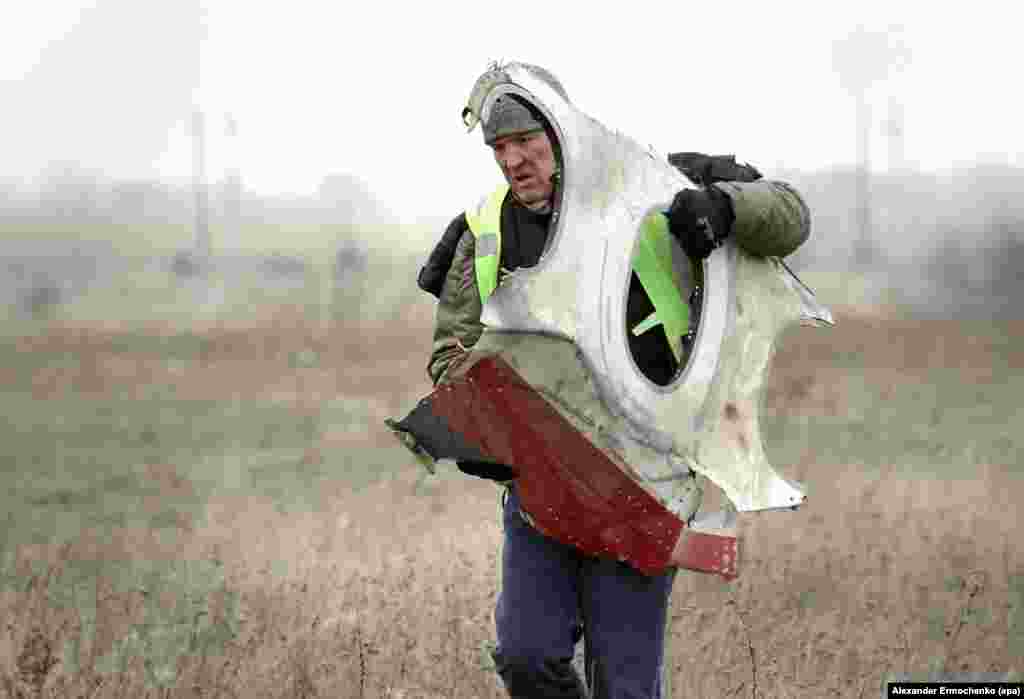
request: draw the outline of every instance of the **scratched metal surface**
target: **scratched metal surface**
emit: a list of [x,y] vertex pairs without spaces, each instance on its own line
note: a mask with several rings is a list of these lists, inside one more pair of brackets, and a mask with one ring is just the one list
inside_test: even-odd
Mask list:
[[564,339],[534,334],[498,332],[486,332],[473,350],[476,355],[498,354],[506,361],[578,431],[603,452],[613,457],[614,463],[626,466],[627,474],[685,523],[699,509],[702,493],[699,481],[691,472],[687,463],[668,452],[660,452],[642,443],[624,436],[628,432],[624,417],[616,415],[607,409],[597,392],[593,374],[585,368],[580,353],[575,344]]
[[[704,261],[705,290],[697,339],[685,368],[669,386],[661,387],[644,377],[629,354],[624,317],[632,257],[641,221],[648,214],[666,209],[678,190],[695,186],[664,159],[625,135],[607,128],[569,103],[525,65],[511,64],[489,70],[477,81],[469,98],[467,126],[487,116],[497,96],[511,92],[532,101],[550,120],[562,147],[563,181],[558,221],[539,265],[508,276],[484,305],[482,320],[487,327],[478,348],[509,344],[508,334],[522,334],[516,353],[535,343],[531,362],[520,364],[529,381],[553,399],[566,416],[585,408],[602,426],[602,449],[620,449],[640,480],[646,482],[664,504],[680,514],[688,510],[692,487],[683,476],[690,467],[719,486],[740,512],[799,506],[806,495],[801,487],[782,478],[766,459],[759,428],[760,403],[769,362],[778,336],[793,323],[832,324],[831,314],[777,259],[752,257],[729,242]],[[590,388],[557,399],[572,371],[560,373],[558,361],[547,359],[544,336],[573,342]],[[592,389],[593,398],[581,397]]]

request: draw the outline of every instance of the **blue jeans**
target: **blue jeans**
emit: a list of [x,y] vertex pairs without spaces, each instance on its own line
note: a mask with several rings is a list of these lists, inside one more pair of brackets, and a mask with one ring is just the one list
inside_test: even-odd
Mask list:
[[576,641],[584,634],[587,680],[593,699],[659,699],[667,611],[675,569],[654,577],[645,576],[622,562],[591,557],[540,534],[520,517],[518,500],[513,486],[504,502],[504,540],[501,589],[496,608],[497,647],[492,657],[511,699],[581,699],[587,695],[571,663]]

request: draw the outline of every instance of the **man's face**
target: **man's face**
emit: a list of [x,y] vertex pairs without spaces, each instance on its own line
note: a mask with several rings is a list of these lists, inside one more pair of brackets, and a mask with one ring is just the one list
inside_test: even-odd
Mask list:
[[551,143],[547,135],[543,130],[506,136],[497,139],[492,146],[494,156],[513,192],[522,203],[527,205],[540,204],[549,200],[553,192],[552,176],[555,170],[555,159]]

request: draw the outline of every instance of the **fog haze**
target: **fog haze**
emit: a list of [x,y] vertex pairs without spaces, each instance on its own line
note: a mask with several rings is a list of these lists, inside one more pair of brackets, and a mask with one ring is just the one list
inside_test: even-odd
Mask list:
[[[992,258],[1021,240],[1021,190],[1024,149],[1019,91],[1015,90],[1016,21],[996,2],[927,10],[895,3],[838,8],[811,3],[671,6],[639,2],[606,14],[557,5],[535,13],[472,3],[414,6],[399,3],[258,5],[231,0],[156,2],[56,0],[24,9],[25,21],[0,27],[0,98],[5,110],[0,135],[0,214],[7,220],[156,221],[187,231],[195,216],[195,112],[204,115],[203,179],[218,248],[251,246],[238,225],[225,225],[225,215],[239,205],[237,223],[318,226],[327,245],[350,238],[424,252],[444,224],[499,181],[500,175],[478,132],[466,136],[459,115],[476,76],[494,59],[518,59],[545,65],[559,76],[578,108],[663,153],[681,149],[735,154],[767,175],[796,182],[812,205],[815,233],[796,261],[843,268],[864,231],[886,258],[905,266],[953,252]],[[969,274],[988,276],[989,263]]]
[[167,149],[172,128],[191,113],[194,88],[199,80],[199,50],[202,28],[198,0],[182,0],[171,3],[133,2],[129,0],[105,0],[80,8],[66,7],[58,17],[74,17],[66,31],[58,20],[52,34],[37,36],[37,45],[24,51],[32,57],[20,77],[2,82],[4,113],[2,136],[3,176],[28,177],[74,164],[119,177],[158,177],[162,174],[156,164]]
[[[980,161],[1023,165],[1024,136],[1017,127],[1020,105],[1013,81],[1016,23],[998,4],[920,11],[894,3],[835,9],[809,3],[737,5],[726,12],[713,6],[632,3],[617,13],[580,12],[560,5],[537,16],[508,14],[501,7],[467,3],[417,7],[385,2],[348,6],[308,2],[262,7],[235,1],[138,2],[104,0],[40,4],[22,37],[10,24],[4,32],[10,64],[3,85],[6,119],[0,175],[20,177],[44,170],[50,162],[69,160],[119,176],[187,179],[192,172],[190,114],[195,106],[209,115],[209,170],[212,177],[237,164],[248,186],[263,193],[313,193],[325,176],[345,171],[359,176],[404,219],[458,211],[496,180],[497,172],[477,134],[466,136],[458,115],[474,79],[492,58],[516,58],[546,65],[560,77],[580,109],[658,149],[734,152],[766,169],[815,169],[852,164],[857,160],[854,110],[847,84],[835,70],[834,47],[860,25],[906,49],[906,61],[871,84],[867,98],[872,111],[873,168],[888,169],[893,129],[901,130],[900,166],[935,172]],[[237,154],[231,154],[224,126],[228,113],[238,121]]]

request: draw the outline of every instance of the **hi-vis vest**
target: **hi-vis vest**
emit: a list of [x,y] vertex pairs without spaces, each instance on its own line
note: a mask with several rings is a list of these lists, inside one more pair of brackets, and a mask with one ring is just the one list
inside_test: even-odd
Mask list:
[[[681,361],[682,351],[681,337],[689,330],[689,307],[682,297],[678,276],[672,262],[672,247],[666,218],[661,214],[655,213],[645,218],[641,225],[641,232],[632,267],[656,310],[631,330],[635,336],[661,325],[677,361]],[[466,212],[467,223],[475,238],[475,272],[482,304],[497,287],[501,245],[501,208],[510,187],[506,183]]]

